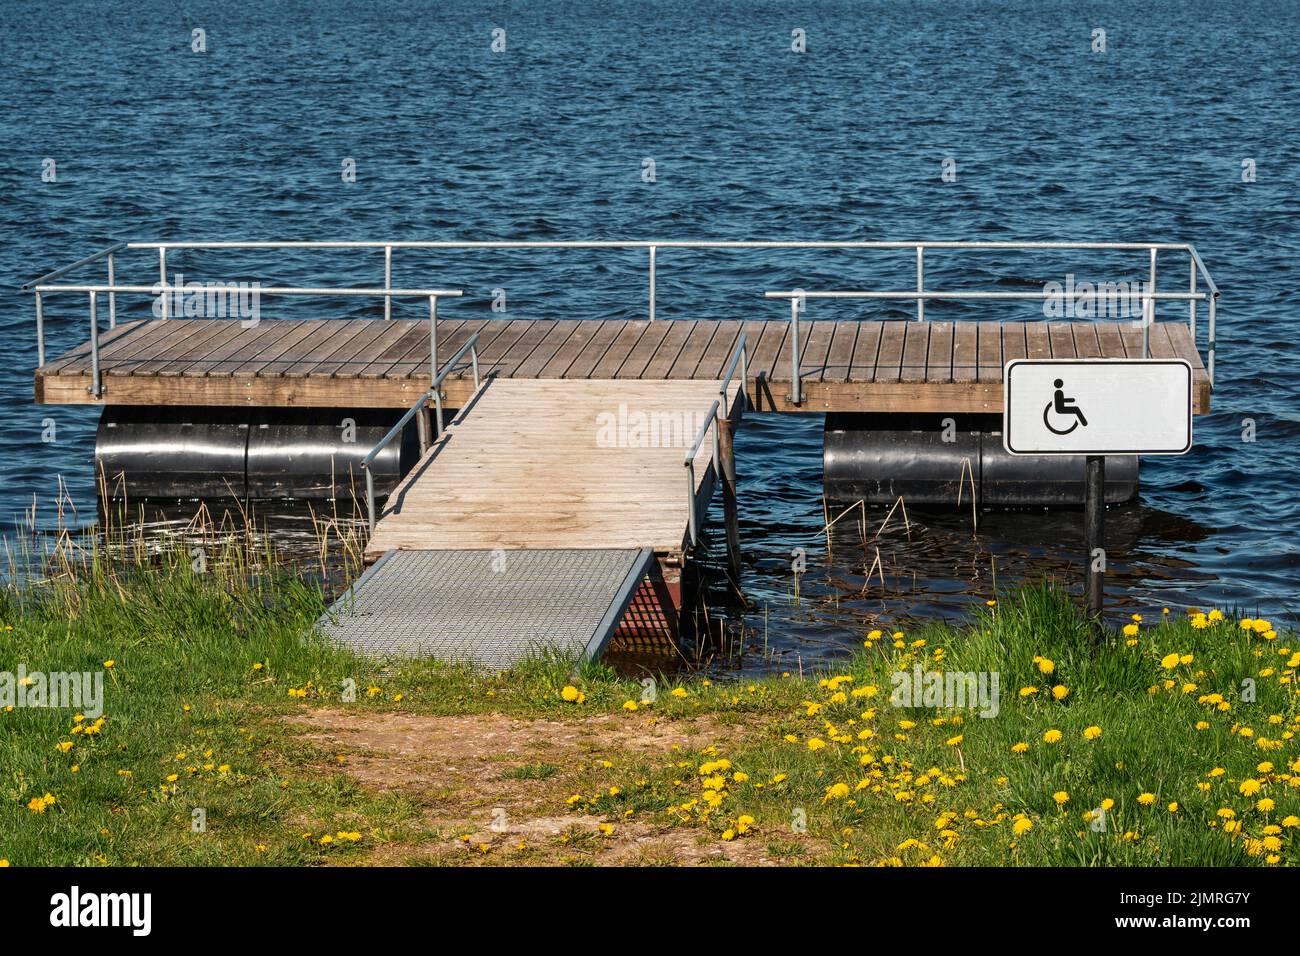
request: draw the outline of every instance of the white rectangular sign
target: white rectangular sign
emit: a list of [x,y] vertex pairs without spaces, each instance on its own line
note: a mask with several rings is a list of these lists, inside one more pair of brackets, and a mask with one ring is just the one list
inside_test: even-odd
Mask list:
[[1186,453],[1192,445],[1192,368],[1182,359],[1117,359],[1043,360],[1021,359],[1008,362],[1004,370],[1004,403],[1003,444],[1010,454],[1137,455],[1178,455]]

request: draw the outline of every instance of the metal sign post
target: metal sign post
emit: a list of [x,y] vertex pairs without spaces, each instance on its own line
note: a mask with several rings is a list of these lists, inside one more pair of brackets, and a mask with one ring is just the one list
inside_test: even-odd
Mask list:
[[1011,455],[1072,455],[1084,457],[1084,532],[1086,552],[1085,607],[1088,618],[1098,623],[1102,614],[1106,557],[1104,532],[1106,455],[1181,455],[1190,450],[1192,442],[1192,368],[1184,359],[1133,360],[1097,359],[1092,360],[1013,360],[1004,367],[1004,401],[1003,444]]
[[1099,619],[1103,609],[1103,599],[1105,562],[1097,560],[1097,555],[1105,553],[1104,525],[1105,511],[1104,487],[1105,481],[1105,456],[1092,455],[1086,457],[1085,470],[1084,515],[1085,547],[1087,558],[1087,570],[1085,580],[1085,607],[1088,617],[1093,620]]

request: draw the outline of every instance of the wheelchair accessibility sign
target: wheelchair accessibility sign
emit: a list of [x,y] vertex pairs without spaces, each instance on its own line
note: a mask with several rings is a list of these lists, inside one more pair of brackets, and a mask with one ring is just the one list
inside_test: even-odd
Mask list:
[[1009,454],[1138,455],[1182,455],[1192,447],[1192,368],[1182,359],[1155,359],[1031,360],[1008,361],[1004,370],[1004,403],[1003,444]]

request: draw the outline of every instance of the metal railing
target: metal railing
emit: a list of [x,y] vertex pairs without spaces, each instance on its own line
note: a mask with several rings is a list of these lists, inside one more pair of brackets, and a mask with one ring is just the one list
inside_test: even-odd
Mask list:
[[694,546],[698,539],[698,520],[695,496],[696,477],[694,461],[711,427],[713,431],[713,452],[711,465],[715,475],[719,474],[721,452],[718,425],[725,413],[729,414],[729,401],[727,393],[735,373],[739,368],[741,378],[740,399],[742,409],[747,407],[748,376],[747,337],[742,330],[719,384],[719,398],[714,400],[696,435],[692,445],[686,453],[684,461],[687,477],[688,532],[690,544]]
[[[800,314],[804,311],[807,299],[842,299],[917,300],[918,321],[924,321],[924,301],[929,300],[1029,300],[1038,301],[1063,300],[1075,293],[1063,292],[943,291],[922,291],[919,287],[917,291],[809,291],[805,290],[769,291],[764,294],[769,299],[788,299],[791,303],[789,340],[792,385],[789,399],[793,405],[802,404],[800,332]],[[1139,322],[1142,332],[1142,358],[1150,356],[1149,331],[1156,319],[1155,308],[1157,300],[1189,301],[1190,305],[1189,326],[1193,344],[1196,339],[1196,302],[1204,300],[1208,302],[1208,323],[1207,376],[1212,387],[1214,382],[1217,286],[1206,292],[1195,291],[1198,255],[1192,265],[1192,289],[1188,292],[1154,292],[1154,277],[1151,289],[1137,294],[1142,304],[1142,318]],[[1154,275],[1154,252],[1152,258],[1152,275]]]
[[[36,296],[38,367],[45,365],[43,295],[54,293],[84,293],[88,294],[92,369],[92,383],[88,390],[98,399],[103,393],[99,356],[100,347],[97,296],[106,292],[109,297],[109,330],[116,327],[115,295],[136,293],[162,297],[165,321],[170,294],[178,289],[173,286],[144,286],[111,284],[101,285],[52,285],[38,280],[21,288],[25,291],[33,291]],[[387,309],[393,297],[427,297],[429,304],[431,379],[437,370],[437,299],[463,296],[463,290],[425,289],[294,287],[267,287],[258,285],[255,289],[256,295],[317,296],[362,296],[383,297]]]
[[448,375],[458,367],[467,352],[471,355],[475,394],[481,386],[477,348],[479,333],[475,332],[448,362],[446,366],[433,377],[432,385],[402,416],[361,461],[365,479],[369,533],[373,535],[376,524],[376,500],[372,465],[376,457],[394,440],[401,435],[413,417],[417,416],[417,430],[421,458],[428,451],[431,445],[426,407],[430,399],[434,399],[436,411],[435,424],[437,438],[441,438],[444,432],[442,385]]
[[[383,295],[385,319],[392,319],[391,298],[403,291],[391,289],[395,250],[598,250],[645,251],[647,258],[647,318],[655,321],[657,306],[657,276],[660,250],[896,250],[913,252],[916,289],[903,292],[872,292],[862,297],[915,301],[918,320],[924,320],[926,299],[985,298],[1036,298],[1036,293],[936,293],[925,288],[926,256],[928,251],[1128,251],[1148,253],[1150,266],[1150,287],[1154,298],[1186,299],[1189,303],[1189,322],[1195,342],[1198,300],[1207,300],[1209,313],[1207,369],[1213,383],[1216,325],[1216,301],[1220,293],[1195,247],[1189,243],[1054,241],[1027,242],[1005,241],[916,241],[634,240],[328,241],[242,241],[120,242],[22,286],[24,292],[35,292],[39,365],[44,363],[43,295],[60,291],[88,291],[90,287],[51,286],[50,281],[101,259],[107,259],[110,284],[93,288],[109,295],[110,322],[116,322],[116,292],[129,288],[113,286],[114,255],[127,250],[148,250],[157,252],[160,283],[148,290],[155,294],[171,292],[166,273],[168,250],[377,250],[383,252],[383,290],[364,290],[368,294]],[[1188,293],[1155,293],[1158,253],[1186,254],[1189,262],[1190,282]],[[1198,275],[1209,292],[1198,294]],[[330,289],[329,294],[347,294],[344,290]]]
[[698,541],[698,518],[696,512],[696,500],[695,496],[696,480],[694,461],[712,426],[713,452],[711,468],[717,469],[720,456],[720,441],[717,427],[717,421],[721,400],[715,399],[699,429],[692,445],[685,454],[685,462],[687,485],[688,530],[689,540],[693,547]]

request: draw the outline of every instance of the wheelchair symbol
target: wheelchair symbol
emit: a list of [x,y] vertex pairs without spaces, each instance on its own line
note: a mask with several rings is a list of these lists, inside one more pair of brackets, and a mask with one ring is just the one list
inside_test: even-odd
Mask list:
[[[1054,384],[1055,390],[1053,398],[1044,408],[1043,417],[1044,424],[1048,430],[1057,435],[1068,435],[1081,425],[1085,427],[1089,424],[1081,409],[1074,404],[1074,399],[1065,396],[1063,390],[1063,383],[1062,379],[1055,379]],[[1053,413],[1059,416],[1073,416],[1073,420],[1068,428],[1058,428],[1053,426],[1050,417]]]

